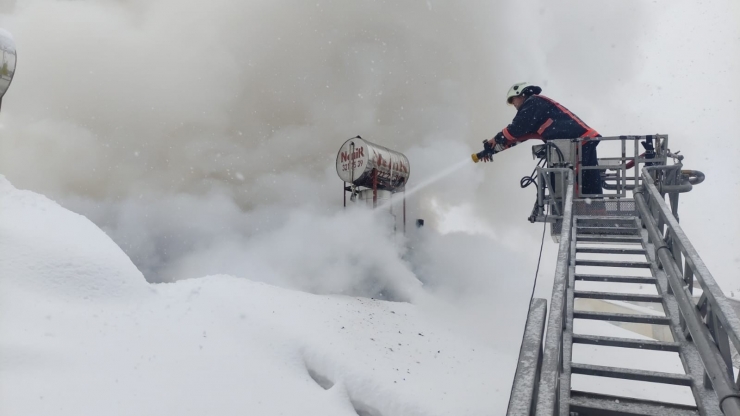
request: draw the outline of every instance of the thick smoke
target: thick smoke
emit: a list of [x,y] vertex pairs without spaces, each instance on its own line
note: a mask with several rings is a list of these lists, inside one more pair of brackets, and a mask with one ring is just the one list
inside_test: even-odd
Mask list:
[[[410,203],[409,218],[424,217],[430,226],[478,233],[473,237],[410,234],[409,241],[387,232],[382,220],[355,212],[343,212],[339,181],[333,167],[337,149],[345,139],[357,135],[407,153],[412,163],[412,183],[461,160],[510,120],[515,112],[503,104],[502,95],[515,80],[536,82],[605,134],[653,133],[649,123],[635,121],[629,94],[645,99],[646,53],[659,13],[640,3],[549,2],[499,2],[266,1],[120,0],[80,1],[20,0],[5,9],[0,24],[16,35],[20,62],[13,85],[3,104],[0,156],[2,171],[16,186],[44,193],[92,219],[109,233],[153,283],[224,272],[321,293],[380,295],[394,288],[398,297],[413,297],[419,278],[432,290],[455,296],[503,282],[529,282],[534,271],[541,228],[526,224],[534,193],[518,189],[518,178],[531,170],[527,145],[500,156],[492,166],[472,166],[420,192]],[[490,264],[501,264],[519,259],[505,275],[492,272]],[[551,264],[553,249],[547,243],[544,264]],[[654,130],[673,133],[672,125],[663,124]],[[453,222],[454,213],[466,213]]]
[[[412,242],[390,232],[383,215],[342,210],[341,184],[333,169],[336,152],[344,140],[357,134],[389,147],[405,151],[412,159],[412,178],[416,182],[472,153],[470,111],[489,99],[479,86],[492,84],[494,53],[484,33],[495,32],[479,8],[427,3],[388,5],[383,3],[238,1],[200,3],[162,0],[154,2],[19,2],[3,23],[15,34],[22,59],[4,111],[3,170],[16,185],[45,193],[101,225],[128,254],[150,281],[158,282],[225,273],[321,293],[337,293],[410,299],[424,277],[415,275],[407,248]],[[448,205],[474,201],[484,171],[469,167],[410,200],[409,221],[430,212],[422,207],[434,198]]]

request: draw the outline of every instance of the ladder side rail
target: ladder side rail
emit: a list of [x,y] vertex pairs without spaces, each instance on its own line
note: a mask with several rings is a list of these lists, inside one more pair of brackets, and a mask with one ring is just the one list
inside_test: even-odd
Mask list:
[[578,216],[572,218],[574,222],[571,228],[571,234],[569,264],[567,279],[566,298],[566,311],[564,317],[563,337],[562,346],[562,368],[560,378],[560,395],[559,399],[560,405],[560,416],[570,416],[571,396],[572,353],[573,339],[574,309],[574,301],[575,277],[577,236],[578,224],[577,226]]
[[[635,200],[648,233],[650,242],[655,246],[655,251],[666,273],[668,281],[692,339],[697,348],[706,372],[718,397],[723,413],[727,415],[740,416],[740,394],[731,376],[728,377],[727,365],[718,348],[718,342],[713,339],[709,329],[702,320],[700,314],[683,285],[683,275],[667,245],[646,202],[644,193],[657,209],[660,217],[670,230],[681,242],[681,246],[687,259],[692,259],[691,266],[701,283],[708,283],[700,280],[705,276],[711,285],[706,285],[708,291],[707,300],[712,306],[712,296],[719,316],[721,312],[728,323],[724,332],[734,335],[733,343],[737,339],[738,331],[730,325],[736,323],[737,318],[732,310],[723,311],[717,300],[726,300],[686,236],[681,229],[654,183],[646,167],[643,171],[643,188],[635,192]],[[697,265],[703,266],[703,270],[698,270]],[[701,272],[707,272],[702,277]]]
[[[677,245],[684,257],[686,267],[691,268],[690,276],[699,283],[706,298],[719,322],[723,326],[735,348],[740,351],[740,320],[724,294],[677,221],[672,214],[670,209],[661,196],[649,174],[642,172],[646,186],[646,190],[661,212],[661,216],[669,228],[672,236],[679,244]],[[653,170],[652,166],[643,170]],[[682,279],[688,274],[684,272]]]
[[507,416],[528,416],[532,415],[537,400],[541,369],[543,358],[543,341],[547,310],[547,299],[534,298],[530,304],[528,316],[524,331],[522,343],[507,411]]
[[546,174],[552,172],[567,176],[566,196],[563,205],[563,216],[558,255],[551,298],[550,310],[544,347],[543,361],[540,379],[540,387],[537,399],[536,414],[542,416],[552,416],[559,410],[559,384],[562,367],[562,353],[563,329],[565,324],[566,294],[570,262],[570,244],[573,216],[573,206],[574,174],[570,169],[562,168],[543,169]]
[[[648,210],[643,197],[639,192],[636,196],[637,205],[648,233],[650,242],[654,245],[656,254],[662,266],[667,282],[678,308],[677,313],[683,315],[685,324],[697,351],[706,376],[703,388],[709,389],[714,388],[719,405],[725,415],[740,415],[740,397],[733,385],[732,379],[727,376],[726,368],[720,357],[717,346],[713,341],[708,329],[703,323],[686,290],[683,289],[681,275],[667,247],[663,242],[656,224]],[[702,388],[698,384],[695,388]]]
[[[671,292],[666,271],[660,266],[654,249],[654,245],[650,243],[647,229],[642,229],[640,233],[642,240],[642,244],[646,249],[648,258],[651,263],[651,269],[656,281],[656,288],[663,299],[663,308],[669,321],[669,325],[674,341],[678,343],[678,353],[686,374],[690,376],[693,380],[691,388],[700,416],[718,416],[722,415],[718,398],[716,393],[709,384],[704,382],[706,376],[706,372],[696,345],[691,340],[675,297]],[[642,222],[638,217],[635,222],[642,228]]]

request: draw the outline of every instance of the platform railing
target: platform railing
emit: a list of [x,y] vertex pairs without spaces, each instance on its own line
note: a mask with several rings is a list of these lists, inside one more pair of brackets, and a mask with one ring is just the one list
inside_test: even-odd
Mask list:
[[[584,141],[579,140],[575,143],[579,157],[578,183],[583,183],[583,173],[588,170],[596,170],[603,171],[603,188],[607,190],[615,190],[617,193],[583,194],[579,188],[576,198],[592,198],[596,197],[609,198],[627,198],[627,192],[639,185],[641,167],[653,164],[665,165],[667,161],[668,135],[655,134],[639,136],[627,135],[592,138],[591,141],[597,141],[601,143],[620,142],[621,155],[614,157],[599,157],[597,166],[583,166],[579,156],[583,154],[583,147]],[[650,142],[653,148],[653,154],[649,156],[641,152],[640,142]],[[634,168],[631,175],[627,172]]]
[[[580,139],[567,139],[551,141],[547,146],[556,146],[560,148],[566,163],[548,160],[548,168],[536,168],[537,199],[529,218],[530,222],[542,222],[559,223],[562,216],[562,206],[564,198],[565,175],[551,175],[554,169],[561,168],[564,164],[567,168],[574,169],[576,186],[574,200],[578,206],[574,211],[575,215],[584,214],[583,209],[587,207],[583,204],[595,198],[605,201],[611,201],[614,206],[627,206],[624,202],[631,201],[629,192],[641,183],[641,167],[653,165],[665,166],[671,154],[668,149],[668,136],[658,134],[638,136],[629,135],[601,137],[589,140],[601,143],[619,143],[620,155],[615,157],[599,157],[597,166],[583,166],[581,161],[584,142]],[[582,194],[583,173],[590,170],[600,170],[604,192],[597,194]],[[653,154],[649,155],[642,153],[641,142],[652,142]],[[557,238],[561,229],[557,226],[553,228],[553,236]],[[607,151],[602,147],[599,152]]]

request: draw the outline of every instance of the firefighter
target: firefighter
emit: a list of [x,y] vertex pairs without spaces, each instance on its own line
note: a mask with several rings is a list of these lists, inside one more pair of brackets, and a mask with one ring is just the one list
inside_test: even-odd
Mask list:
[[[590,127],[569,110],[557,102],[540,94],[542,88],[523,82],[512,85],[507,94],[507,103],[514,106],[517,110],[517,114],[509,125],[488,141],[493,148],[493,153],[497,153],[512,147],[521,142],[531,139],[539,139],[545,141],[556,139],[566,139],[579,138],[583,139],[581,161],[583,166],[597,166],[596,148],[600,141],[591,139],[601,136],[597,131]],[[588,169],[583,171],[582,194],[602,194],[600,170]],[[490,155],[483,158],[484,162],[491,161]]]

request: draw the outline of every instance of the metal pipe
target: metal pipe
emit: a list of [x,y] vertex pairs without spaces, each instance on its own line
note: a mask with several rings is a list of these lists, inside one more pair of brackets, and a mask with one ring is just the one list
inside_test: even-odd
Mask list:
[[[642,169],[643,172],[663,172],[667,176],[675,171],[680,170],[683,165],[679,163],[672,165],[659,165],[647,166]],[[651,184],[655,185],[654,180]]]
[[660,183],[656,187],[660,193],[664,194],[679,193],[685,193],[690,191],[693,189],[693,185],[689,183],[682,184],[678,185],[667,185]]
[[[669,193],[683,193],[691,191],[693,186],[690,180],[681,184],[673,184],[667,185],[662,183],[655,184],[653,181],[653,184],[661,194]],[[681,163],[669,166],[651,166],[643,168],[642,170],[659,172],[657,171],[665,172],[668,176],[674,171],[678,170],[682,167]],[[701,177],[703,182],[703,173]],[[702,173],[697,171],[695,172]]]
[[602,181],[602,188],[608,190],[616,190],[620,189],[629,190],[634,190],[636,186],[634,185],[622,185],[620,186],[616,184],[610,184],[605,181]]
[[704,181],[705,177],[704,173],[699,171],[693,170],[682,170],[681,173],[682,175],[687,177],[689,183],[693,185],[696,185],[701,183]]
[[667,278],[692,339],[698,351],[705,369],[717,394],[721,409],[725,415],[740,416],[740,395],[734,385],[734,381],[728,378],[724,363],[718,360],[719,352],[716,344],[712,342],[708,329],[701,320],[696,309],[683,286],[681,273],[660,233],[648,208],[643,195],[644,190],[637,190],[634,196],[643,221],[647,229],[651,241],[654,245],[656,253],[666,273]]

